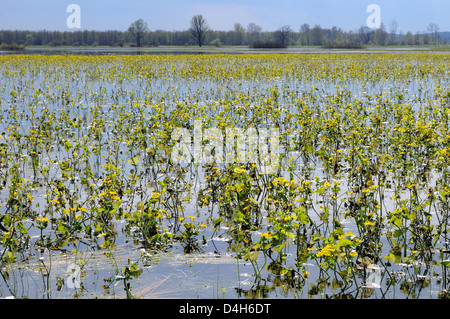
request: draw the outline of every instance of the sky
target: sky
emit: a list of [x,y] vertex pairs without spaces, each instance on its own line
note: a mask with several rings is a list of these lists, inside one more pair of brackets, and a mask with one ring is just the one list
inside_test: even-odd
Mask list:
[[[273,31],[287,24],[297,31],[304,22],[311,26],[318,25],[325,28],[339,27],[346,31],[355,30],[366,24],[371,12],[367,12],[367,7],[371,4],[377,4],[380,10],[380,19],[388,31],[393,19],[398,23],[398,32],[425,32],[429,23],[436,23],[441,31],[450,31],[450,0],[332,0],[185,0],[166,0],[162,1],[144,0],[129,0],[125,1],[111,0],[0,0],[0,30],[56,30],[60,31],[93,30],[114,30],[125,31],[134,20],[141,19],[146,21],[150,30],[186,30],[193,15],[202,14],[212,30],[232,30],[235,23],[239,23],[245,27],[252,22],[262,27],[263,31]],[[69,28],[67,21],[72,12],[65,11],[70,4],[77,4],[80,9],[80,28]]]

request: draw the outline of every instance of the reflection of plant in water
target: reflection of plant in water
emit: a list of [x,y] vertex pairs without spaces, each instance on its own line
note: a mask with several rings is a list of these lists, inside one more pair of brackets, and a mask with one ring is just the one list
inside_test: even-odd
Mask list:
[[207,226],[203,223],[199,225],[195,222],[196,216],[189,216],[186,222],[184,217],[180,217],[178,221],[182,222],[183,228],[180,232],[181,233],[175,237],[182,243],[185,253],[190,253],[197,252],[201,251],[198,240],[198,237],[201,233]]
[[120,276],[116,277],[116,280],[120,280],[119,279],[123,280],[124,288],[125,292],[126,290],[126,295],[127,299],[131,299],[133,297],[131,293],[131,286],[129,281],[132,279],[138,278],[141,273],[142,273],[142,269],[139,269],[136,264],[129,261],[128,265],[127,265],[122,269],[122,273]]
[[137,210],[130,214],[125,213],[123,217],[127,219],[127,223],[124,227],[124,231],[128,233],[137,239],[140,238],[139,241],[145,248],[156,249],[163,249],[167,246],[172,235],[163,230],[162,222],[165,213],[160,209],[153,208],[152,201],[156,198],[156,193],[152,193],[153,200],[146,202],[141,201],[137,203]]

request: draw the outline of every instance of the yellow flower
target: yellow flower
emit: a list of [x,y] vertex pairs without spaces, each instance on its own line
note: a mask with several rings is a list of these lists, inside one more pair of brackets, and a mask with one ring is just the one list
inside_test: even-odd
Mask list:
[[355,234],[351,232],[348,232],[344,234],[346,235],[344,236],[351,237],[355,236]]
[[318,257],[325,256],[331,256],[331,255],[336,249],[334,245],[335,244],[327,244],[321,251],[316,254]]
[[262,233],[261,235],[261,239],[269,239],[271,234],[270,232],[266,233]]
[[38,218],[36,219],[37,221],[45,223],[45,222],[49,222],[49,219],[45,217],[41,218]]
[[240,168],[236,168],[234,171],[236,173],[241,174],[245,174],[248,172],[244,169]]

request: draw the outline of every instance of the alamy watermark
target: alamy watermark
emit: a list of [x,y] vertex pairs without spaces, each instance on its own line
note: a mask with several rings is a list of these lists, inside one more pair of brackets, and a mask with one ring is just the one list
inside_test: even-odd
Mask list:
[[374,264],[370,264],[367,268],[369,275],[365,283],[365,287],[370,288],[381,288],[381,269],[378,265]]
[[71,4],[67,6],[66,11],[67,13],[71,13],[67,18],[66,23],[67,27],[71,29],[77,29],[81,28],[81,9],[79,5],[75,4]]
[[81,288],[81,269],[79,265],[72,263],[68,265],[67,272],[69,276],[68,275],[67,282],[67,286],[68,288],[77,289]]
[[186,128],[177,128],[172,132],[171,139],[175,144],[172,149],[171,158],[174,163],[179,164],[186,164],[190,163],[199,164],[203,163],[216,165],[237,163],[244,164],[252,163],[258,167],[260,172],[268,174],[276,172],[279,164],[280,149],[279,140],[279,129],[275,127],[269,128],[263,128],[249,127],[245,129],[237,127],[230,128],[226,128],[224,133],[221,129],[215,127],[203,129],[201,121],[195,120],[194,124],[193,137],[191,132]]
[[367,6],[366,10],[368,13],[372,13],[367,17],[366,24],[368,28],[373,29],[377,29],[381,27],[381,9],[379,5],[375,4],[371,4]]
[[[77,4],[69,4],[66,9],[66,13],[71,13],[67,18],[66,23],[67,27],[71,29],[77,29],[81,28],[81,7]],[[366,11],[371,14],[367,18],[366,23],[367,27],[371,29],[376,29],[380,28],[381,24],[381,7],[377,4],[371,4],[367,6]]]

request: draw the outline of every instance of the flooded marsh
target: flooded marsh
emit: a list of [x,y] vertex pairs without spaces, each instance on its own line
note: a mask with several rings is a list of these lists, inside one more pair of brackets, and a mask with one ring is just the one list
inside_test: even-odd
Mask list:
[[449,297],[450,147],[450,58],[444,54],[340,54],[76,55],[0,55],[0,297],[31,298],[416,298],[445,298]]

